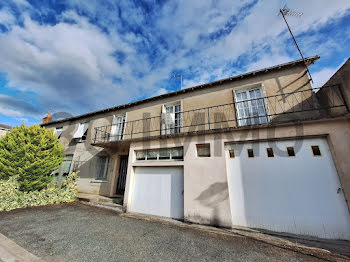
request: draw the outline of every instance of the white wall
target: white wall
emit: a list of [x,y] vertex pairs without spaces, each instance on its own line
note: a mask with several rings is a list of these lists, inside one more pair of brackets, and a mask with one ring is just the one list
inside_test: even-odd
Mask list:
[[[339,180],[327,142],[326,138],[313,138],[315,139],[291,140],[277,141],[273,143],[264,142],[249,144],[234,144],[227,147],[235,150],[236,158],[229,158],[227,150],[227,169],[232,220],[232,225],[266,229],[276,231],[310,235],[325,238],[333,238],[350,239],[350,218],[344,197],[343,192],[338,190],[341,188]],[[310,145],[318,145],[321,150],[322,156],[314,158]],[[294,146],[296,157],[287,157],[286,146]],[[267,158],[266,147],[274,148],[275,157]],[[247,148],[254,148],[255,158],[247,158]]]

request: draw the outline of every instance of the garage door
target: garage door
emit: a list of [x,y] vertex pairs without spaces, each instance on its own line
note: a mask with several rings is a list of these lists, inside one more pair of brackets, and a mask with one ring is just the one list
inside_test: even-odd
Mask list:
[[226,147],[227,167],[231,212],[233,225],[265,229],[274,231],[285,232],[328,238],[350,239],[350,218],[338,177],[326,139],[322,138],[314,139],[290,140],[270,142],[263,142],[248,144],[233,144]]
[[184,186],[183,167],[135,167],[132,195],[131,200],[131,205],[129,209],[132,212],[154,215],[179,219],[184,219],[184,199],[183,192]]

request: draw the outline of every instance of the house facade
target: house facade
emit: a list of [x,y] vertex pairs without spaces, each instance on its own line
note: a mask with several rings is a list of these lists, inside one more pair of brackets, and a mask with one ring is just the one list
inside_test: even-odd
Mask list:
[[[342,83],[335,83],[312,90],[303,59],[295,61],[143,100],[63,120],[42,124],[47,128],[52,128],[64,146],[66,156],[60,169],[55,174],[58,180],[73,171],[79,170],[80,179],[78,185],[80,192],[123,198],[123,204],[127,211],[173,218],[196,223],[214,225],[224,227],[241,226],[327,238],[350,239],[350,217],[349,213],[350,185],[350,164],[347,160],[350,152],[350,142],[349,99]],[[313,64],[319,57],[306,58],[307,65]]]
[[11,126],[3,124],[0,123],[0,138],[6,135],[6,133],[10,131],[12,128]]

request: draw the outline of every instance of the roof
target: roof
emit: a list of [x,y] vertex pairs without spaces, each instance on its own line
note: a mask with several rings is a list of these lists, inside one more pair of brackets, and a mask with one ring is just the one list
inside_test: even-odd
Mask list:
[[[101,110],[95,111],[88,113],[68,118],[41,124],[43,126],[75,120],[115,110],[125,108],[155,100],[173,96],[183,93],[191,92],[200,89],[211,87],[214,85],[235,81],[245,78],[251,77],[257,75],[266,73],[270,71],[279,70],[283,68],[291,67],[297,65],[303,64],[304,61],[301,59],[286,63],[285,63],[270,67],[246,73],[215,81],[204,84],[191,87],[172,92],[137,101],[108,108]],[[305,61],[309,66],[321,57],[317,55],[315,56],[305,58]]]
[[0,122],[0,129],[11,130],[12,128],[13,127],[5,124],[1,124]]

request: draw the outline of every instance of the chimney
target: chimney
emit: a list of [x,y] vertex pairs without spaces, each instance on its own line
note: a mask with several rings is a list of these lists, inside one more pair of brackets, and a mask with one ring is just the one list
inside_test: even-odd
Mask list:
[[42,124],[50,122],[52,119],[51,115],[49,112],[46,117],[42,118]]

